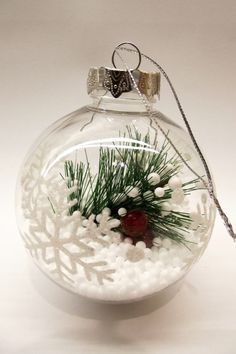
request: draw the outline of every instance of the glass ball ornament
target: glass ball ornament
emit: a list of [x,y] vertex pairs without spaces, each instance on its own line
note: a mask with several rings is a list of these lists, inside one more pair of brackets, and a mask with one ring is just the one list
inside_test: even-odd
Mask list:
[[[168,137],[184,158],[201,177],[205,174],[201,162],[186,132],[175,123],[153,107],[151,115],[147,112],[142,100],[129,79],[129,73],[114,69],[101,68],[89,70],[88,89],[92,100],[89,105],[85,106],[57,121],[44,132],[30,151],[20,173],[17,191],[17,211],[19,228],[26,248],[42,271],[61,286],[87,298],[110,302],[127,302],[139,300],[156,293],[176,282],[185,275],[202,254],[208,243],[215,219],[215,208],[201,181],[191,172],[176,153],[166,137],[158,130],[158,124],[168,133]],[[151,94],[149,86],[145,93],[150,105],[155,101],[157,80]],[[140,77],[145,74],[136,69],[137,83],[141,88]]]

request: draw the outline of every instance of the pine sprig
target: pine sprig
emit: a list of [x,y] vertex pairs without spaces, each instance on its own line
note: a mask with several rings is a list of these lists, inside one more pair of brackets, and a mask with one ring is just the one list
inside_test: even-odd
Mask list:
[[[167,237],[179,243],[186,244],[186,235],[192,222],[190,214],[177,211],[172,211],[166,216],[162,216],[162,204],[172,198],[172,190],[166,186],[170,178],[178,173],[180,168],[180,163],[176,155],[170,156],[171,147],[167,139],[159,149],[157,143],[153,146],[151,144],[149,131],[144,137],[136,128],[127,127],[127,134],[120,136],[119,143],[113,143],[114,148],[100,147],[98,173],[92,177],[90,167],[87,156],[87,164],[80,162],[79,164],[72,161],[65,161],[65,176],[63,176],[69,188],[74,186],[73,192],[70,196],[70,201],[78,200],[69,210],[70,215],[78,209],[87,219],[91,214],[98,215],[106,207],[110,208],[112,217],[119,218],[118,211],[121,207],[129,211],[137,209],[143,210],[148,218],[149,227],[160,237]],[[189,194],[197,189],[196,184],[198,178],[184,183],[182,187],[185,195]],[[161,177],[160,182],[154,186],[150,184],[149,175],[153,172],[158,173]],[[155,197],[154,192],[155,188],[165,186],[165,193],[163,197],[159,198]],[[129,192],[135,187],[139,189],[139,194],[135,197],[129,196]]]

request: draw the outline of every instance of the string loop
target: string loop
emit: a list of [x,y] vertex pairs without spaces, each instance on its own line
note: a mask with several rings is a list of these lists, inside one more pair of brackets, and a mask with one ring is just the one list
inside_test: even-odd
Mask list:
[[[204,156],[199,146],[193,133],[192,129],[181,104],[175,89],[170,79],[165,71],[162,66],[150,57],[140,51],[134,44],[130,43],[122,43],[116,47],[113,53],[112,58],[114,58],[115,51],[122,61],[125,66],[136,89],[144,104],[149,115],[151,126],[152,124],[152,120],[154,121],[158,128],[169,142],[174,150],[181,159],[188,169],[201,180],[204,186],[207,190],[217,209],[222,219],[229,234],[233,238],[234,242],[236,239],[236,235],[233,229],[232,225],[222,207],[217,197],[215,192],[212,177],[208,165]],[[183,120],[190,137],[195,148],[202,162],[204,168],[206,172],[207,181],[195,171],[193,169],[189,164],[182,156],[167,134],[152,114],[152,109],[148,101],[144,95],[140,91],[136,83],[133,75],[131,71],[122,57],[119,53],[118,50],[123,50],[131,52],[136,53],[150,62],[160,71],[165,78],[169,86],[174,97]],[[130,49],[123,46],[124,44],[128,44],[132,45],[136,49]],[[139,63],[140,66],[141,60],[140,58]]]
[[115,67],[113,68],[117,68],[115,64],[115,60],[114,62],[116,51],[120,48],[126,48],[122,46],[126,45],[129,45],[133,47],[134,48],[136,48],[132,51],[135,52],[138,54],[138,63],[136,67],[137,68],[135,68],[131,70],[136,70],[140,67],[141,61],[142,58],[141,53],[138,47],[132,43],[130,42],[124,42],[120,44],[119,44],[114,50],[112,54],[112,58],[111,58],[113,66]]

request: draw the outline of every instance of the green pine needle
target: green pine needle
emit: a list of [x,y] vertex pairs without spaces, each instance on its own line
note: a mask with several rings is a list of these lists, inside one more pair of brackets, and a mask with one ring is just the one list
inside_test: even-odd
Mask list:
[[[65,178],[68,187],[77,186],[76,191],[71,194],[69,198],[71,200],[77,199],[77,204],[69,209],[70,216],[78,209],[84,217],[88,218],[92,214],[97,215],[101,213],[103,209],[107,207],[111,209],[111,217],[120,218],[118,211],[121,207],[125,208],[129,211],[137,209],[144,211],[148,218],[149,227],[160,237],[164,238],[167,237],[178,243],[187,245],[186,235],[189,231],[190,225],[192,221],[189,213],[171,211],[169,215],[165,216],[161,215],[162,207],[162,203],[171,199],[172,190],[166,187],[164,196],[160,198],[155,197],[154,193],[149,196],[145,196],[145,192],[150,191],[154,192],[155,187],[165,187],[170,178],[178,173],[180,166],[180,162],[178,156],[169,157],[170,144],[166,140],[159,150],[157,144],[151,146],[149,131],[145,136],[138,132],[136,128],[127,127],[127,133],[122,138],[129,138],[129,141],[123,140],[119,144],[114,144],[114,148],[100,147],[98,173],[93,177],[86,153],[87,164],[80,162],[79,164],[72,161],[65,161]],[[195,179],[183,184],[182,189],[186,195],[197,189],[196,183],[199,179]],[[157,185],[153,186],[149,183],[148,176],[151,172],[156,172],[161,176],[161,180]],[[133,198],[127,196],[128,192],[134,187],[138,187],[140,192],[137,197]],[[171,169],[166,168],[167,164],[171,164]],[[143,149],[143,143],[147,144]]]

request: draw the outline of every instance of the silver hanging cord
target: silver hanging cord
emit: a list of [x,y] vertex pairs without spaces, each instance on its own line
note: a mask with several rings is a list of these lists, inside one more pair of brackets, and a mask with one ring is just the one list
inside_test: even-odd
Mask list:
[[[172,83],[167,74],[164,70],[158,63],[148,56],[140,52],[140,51],[136,46],[129,42],[124,42],[117,46],[114,51],[112,57],[112,61],[114,65],[114,57],[115,53],[117,54],[125,66],[129,74],[134,86],[142,100],[144,104],[148,114],[150,118],[151,126],[156,130],[152,125],[152,120],[154,121],[158,128],[162,133],[168,141],[174,150],[180,158],[190,171],[200,179],[205,187],[208,191],[210,196],[214,202],[217,209],[225,225],[227,230],[230,235],[235,241],[236,237],[232,225],[227,216],[223,210],[214,190],[213,183],[210,171],[206,161],[202,152],[195,138],[185,113],[175,90]],[[176,102],[181,115],[184,122],[193,144],[202,162],[207,176],[208,183],[196,172],[192,168],[188,163],[183,157],[171,140],[168,135],[163,129],[155,118],[152,113],[152,109],[148,101],[144,95],[140,91],[136,83],[133,75],[131,71],[122,57],[119,53],[118,50],[124,50],[129,52],[138,53],[139,57],[143,57],[154,65],[162,74],[165,78],[169,85]],[[136,49],[130,49],[123,46],[128,44],[132,46]]]
[[[115,68],[117,68],[115,64],[115,57],[116,51],[118,48],[122,49],[120,48],[124,49],[123,45],[129,45],[135,48],[133,51],[132,49],[132,51],[137,53],[138,55],[138,63],[135,69],[129,69],[131,70],[135,70],[139,69],[141,63],[142,57],[141,53],[138,47],[132,43],[130,42],[124,42],[120,44],[115,48],[115,50],[113,52],[111,60],[112,60],[112,63]],[[122,57],[121,59],[124,64]]]

